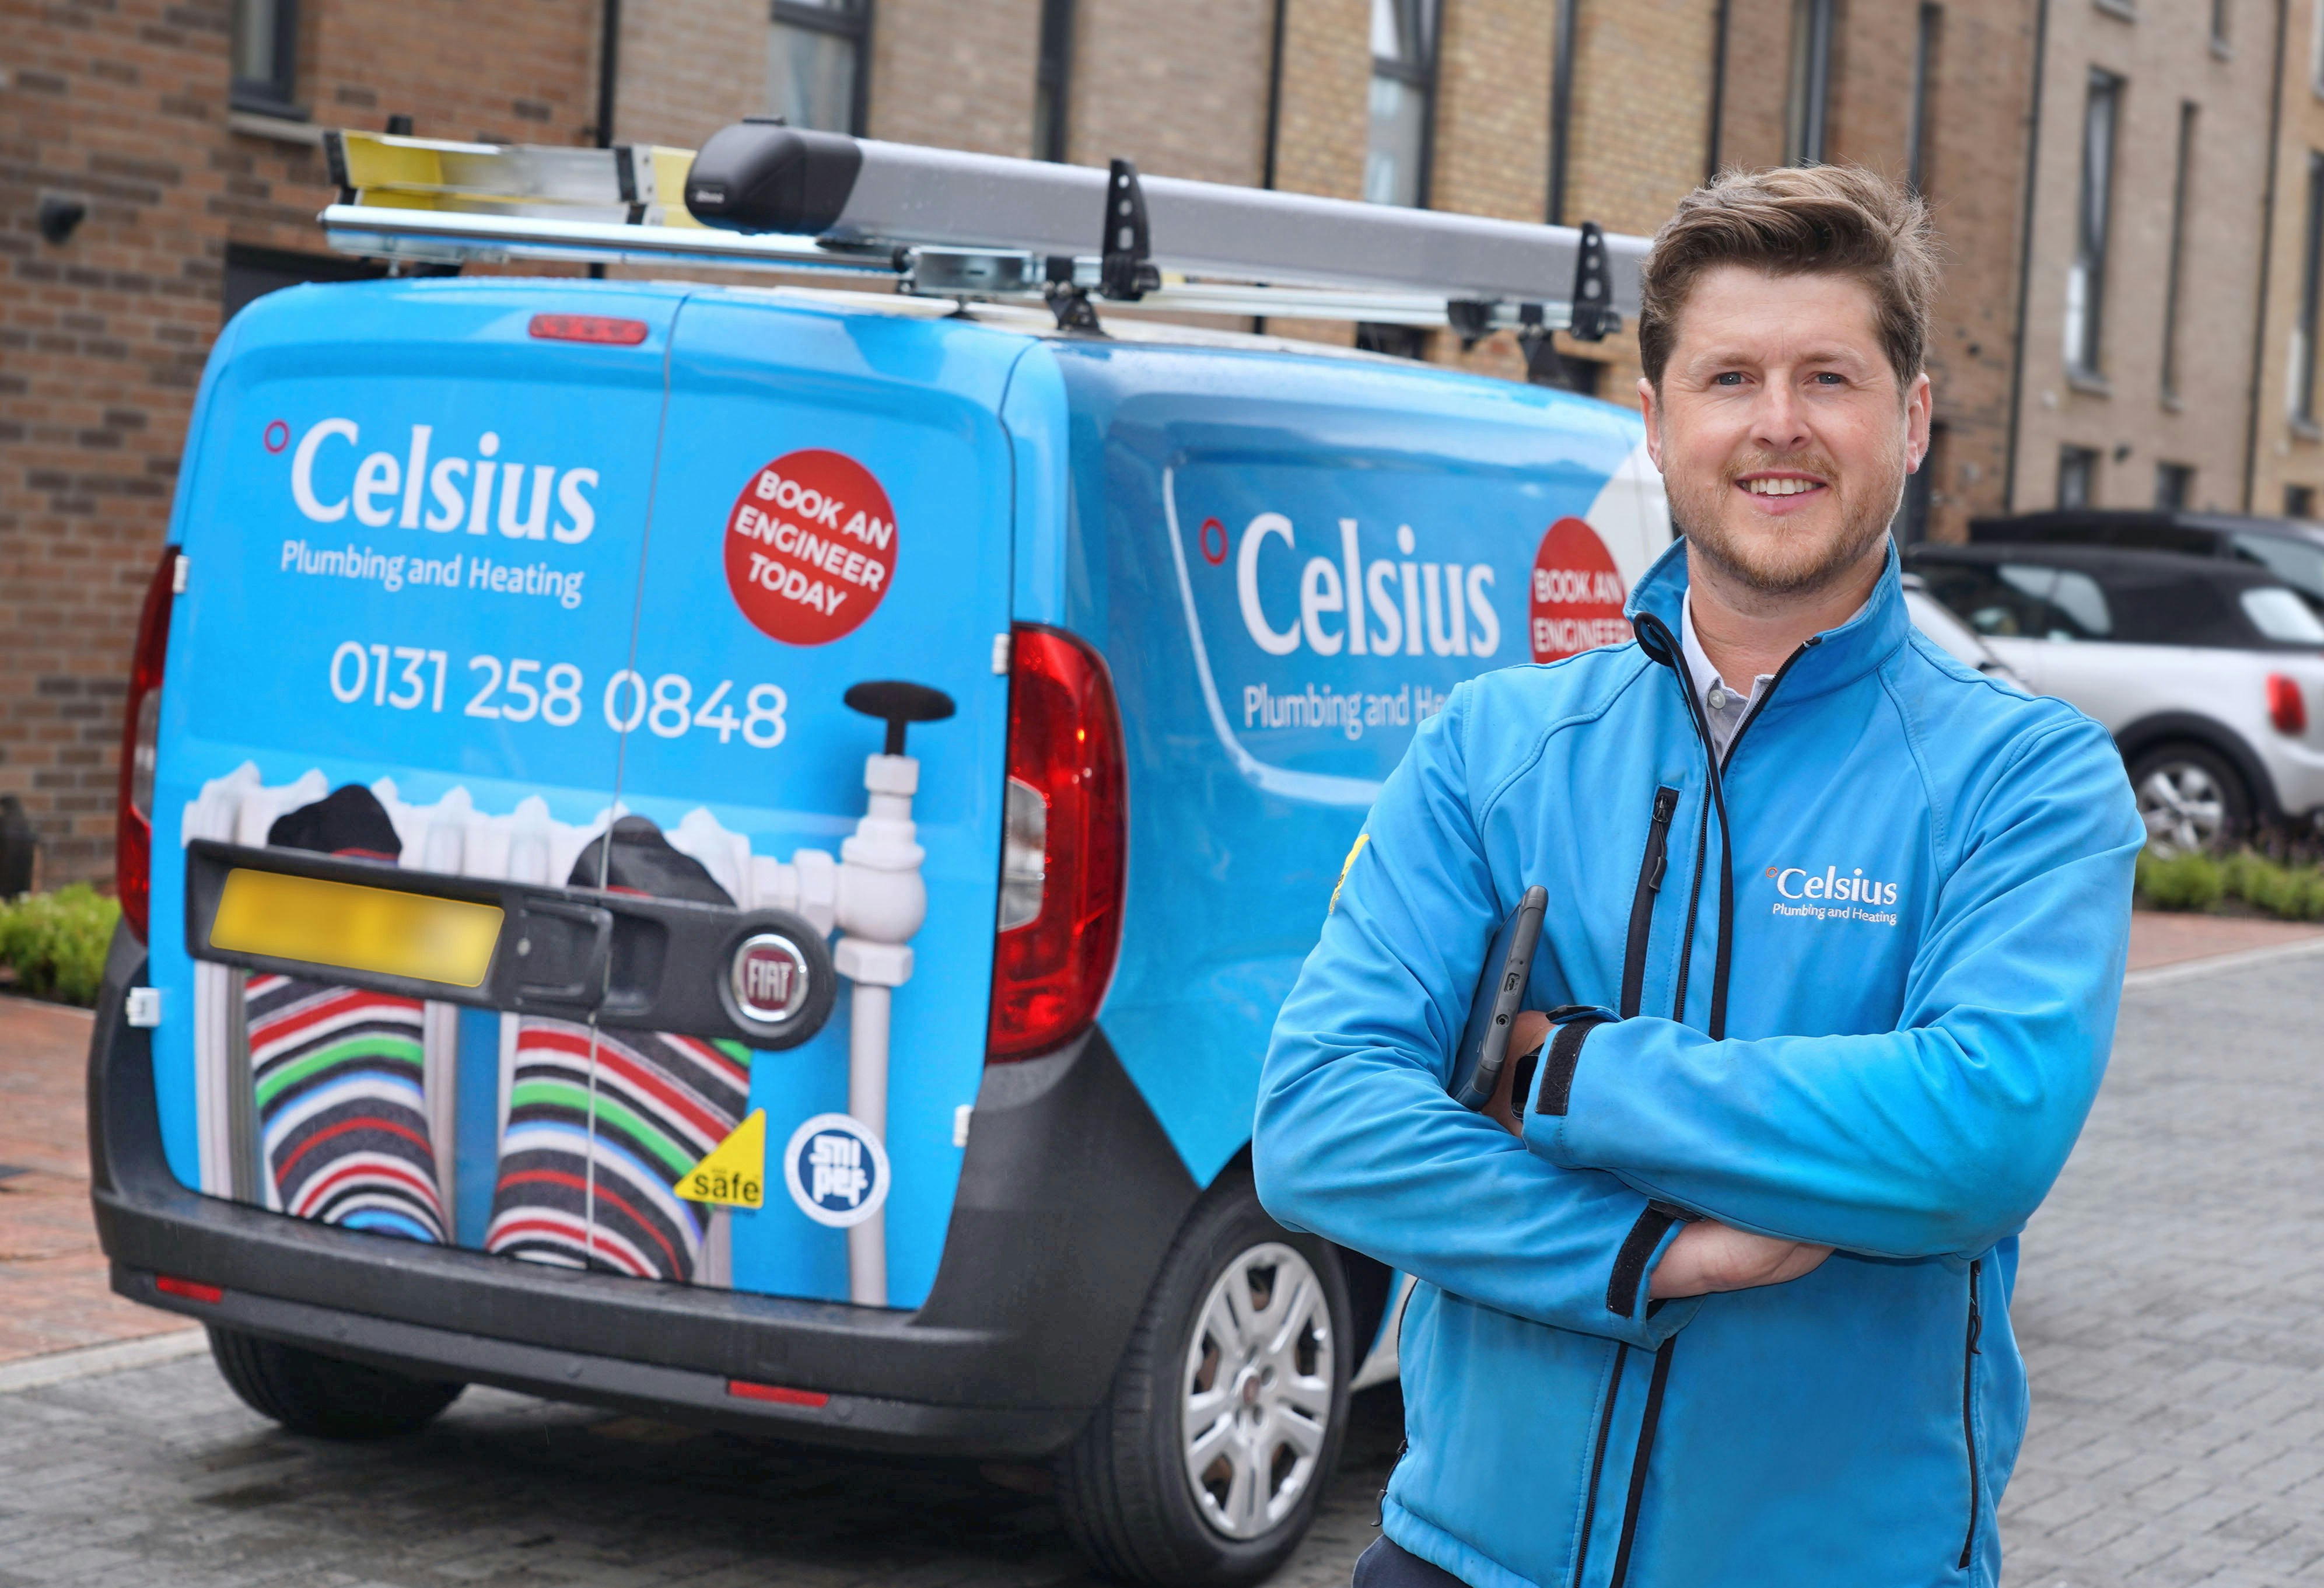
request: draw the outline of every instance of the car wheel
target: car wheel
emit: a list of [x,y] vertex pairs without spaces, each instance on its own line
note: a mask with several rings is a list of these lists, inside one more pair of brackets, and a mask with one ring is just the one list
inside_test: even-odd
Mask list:
[[2254,802],[2243,778],[2223,755],[2204,745],[2180,741],[2142,752],[2130,769],[2130,778],[2152,850],[2163,855],[2222,849],[2248,832]]
[[208,1331],[213,1359],[226,1382],[248,1407],[295,1433],[346,1440],[378,1438],[416,1431],[446,1409],[463,1392],[463,1384],[417,1379],[213,1325]]
[[1072,1538],[1103,1573],[1130,1582],[1161,1585],[1245,1584],[1270,1574],[1290,1555],[1312,1521],[1342,1451],[1354,1352],[1344,1277],[1326,1243],[1285,1232],[1259,1207],[1248,1170],[1233,1170],[1203,1199],[1167,1257],[1105,1400],[1059,1463],[1057,1499]]

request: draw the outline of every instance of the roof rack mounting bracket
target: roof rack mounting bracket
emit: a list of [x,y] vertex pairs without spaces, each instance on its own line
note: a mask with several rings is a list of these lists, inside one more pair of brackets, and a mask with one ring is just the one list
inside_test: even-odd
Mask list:
[[1496,327],[1498,305],[1496,300],[1452,299],[1447,301],[1445,307],[1447,324],[1460,336],[1462,350],[1464,354],[1472,350],[1478,343],[1491,335]]
[[1118,301],[1135,301],[1162,286],[1160,272],[1151,261],[1151,244],[1146,201],[1135,163],[1117,157],[1111,162],[1102,242],[1099,289],[1102,296]]
[[1071,255],[1053,254],[1047,257],[1042,290],[1045,302],[1053,314],[1057,330],[1102,334],[1103,328],[1089,299],[1088,290],[1076,281],[1075,261]]
[[1585,220],[1581,224],[1574,284],[1571,299],[1569,333],[1580,341],[1595,342],[1621,330],[1621,315],[1613,307],[1604,230],[1596,222]]

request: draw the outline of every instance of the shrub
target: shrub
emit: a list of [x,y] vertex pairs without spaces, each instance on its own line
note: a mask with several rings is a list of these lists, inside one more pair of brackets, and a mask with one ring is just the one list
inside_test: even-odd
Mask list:
[[2168,910],[2205,910],[2216,903],[2226,892],[2225,867],[2211,856],[2199,852],[2160,857],[2149,851],[2142,851],[2136,863],[2137,890],[2150,907]]
[[110,941],[120,913],[118,901],[99,894],[87,883],[77,883],[51,893],[24,895],[13,901],[0,902],[0,960],[16,972],[19,990],[34,996],[88,1006],[95,1003]]

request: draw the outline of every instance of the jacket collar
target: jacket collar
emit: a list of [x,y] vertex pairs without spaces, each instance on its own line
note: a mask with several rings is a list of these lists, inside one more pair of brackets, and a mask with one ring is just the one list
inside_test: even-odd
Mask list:
[[[1769,705],[1795,703],[1841,688],[1883,665],[1904,642],[1912,625],[1901,586],[1901,566],[1893,539],[1887,545],[1882,571],[1868,601],[1849,622],[1814,636],[1784,672],[1781,689]],[[1676,644],[1688,576],[1685,540],[1681,536],[1660,556],[1636,585],[1626,605],[1626,614],[1636,625],[1642,614],[1657,619]],[[1646,647],[1660,661],[1655,645]],[[1673,658],[1683,669],[1683,658]]]

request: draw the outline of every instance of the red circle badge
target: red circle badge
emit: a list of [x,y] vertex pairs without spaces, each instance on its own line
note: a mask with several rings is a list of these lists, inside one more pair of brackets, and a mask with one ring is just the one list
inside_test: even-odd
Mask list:
[[1554,522],[1540,543],[1532,574],[1530,596],[1530,639],[1534,661],[1551,662],[1596,647],[1629,642],[1632,627],[1622,614],[1627,591],[1611,556],[1597,533],[1582,518],[1568,516]]
[[819,645],[841,638],[861,625],[879,605],[891,584],[897,562],[897,527],[890,501],[875,476],[854,459],[832,450],[807,449],[789,453],[758,470],[738,496],[726,525],[724,559],[730,591],[746,618],[769,637],[795,645]]

